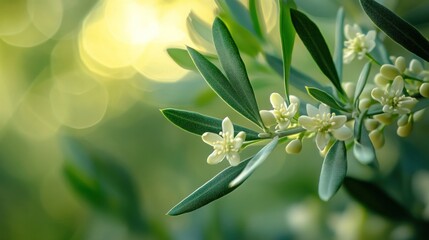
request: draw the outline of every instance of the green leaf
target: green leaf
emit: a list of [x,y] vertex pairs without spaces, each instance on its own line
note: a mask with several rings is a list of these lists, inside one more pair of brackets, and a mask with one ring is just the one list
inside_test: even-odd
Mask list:
[[262,16],[261,17],[262,11],[260,4],[260,1],[254,0],[249,0],[249,11],[253,27],[257,37],[258,37],[262,40],[264,40],[264,35],[265,29],[264,20]]
[[320,69],[324,74],[333,84],[336,89],[343,95],[345,95],[344,90],[342,89],[338,75],[328,47],[319,29],[316,24],[309,19],[305,14],[296,10],[292,9],[290,10],[293,24],[296,31],[302,41]]
[[237,94],[236,98],[245,103],[252,114],[259,122],[261,127],[263,124],[259,114],[259,110],[252,87],[249,80],[245,66],[242,60],[238,49],[227,27],[220,18],[216,18],[212,27],[214,43],[222,66],[230,83],[230,84]]
[[147,230],[147,224],[141,214],[139,205],[140,201],[134,182],[129,172],[113,158],[109,155],[105,153],[83,144],[71,137],[64,137],[62,140],[62,146],[65,157],[64,172],[66,179],[76,193],[93,207],[109,215],[126,221],[131,228],[138,231]]
[[323,162],[319,182],[318,192],[321,199],[327,201],[334,196],[334,195],[342,185],[343,180],[346,175],[347,169],[347,157],[345,143],[342,141],[336,141],[327,154]]
[[374,23],[378,27],[392,39],[399,44],[411,52],[424,59],[429,62],[429,41],[415,28],[410,24],[385,7],[373,0],[360,0],[361,6],[365,12]]
[[344,39],[344,19],[345,17],[344,10],[342,7],[338,9],[336,21],[336,29],[335,42],[334,61],[337,71],[340,80],[341,80],[343,71],[343,59]]
[[255,170],[258,167],[264,162],[274,149],[277,145],[278,141],[278,136],[277,136],[275,137],[274,137],[270,143],[269,143],[264,147],[254,156],[253,156],[244,169],[235,179],[230,182],[229,187],[234,187],[238,186],[244,182]]
[[173,216],[179,215],[185,213],[190,212],[199,208],[209,203],[222,197],[236,189],[238,185],[234,187],[229,187],[230,182],[238,176],[248,164],[250,158],[243,161],[238,165],[234,167],[228,167],[196,190],[172,208],[167,214]]
[[307,90],[308,94],[318,101],[325,103],[327,105],[332,108],[343,111],[349,112],[346,108],[344,104],[342,102],[338,102],[333,96],[319,89],[312,87],[307,87]]
[[248,107],[247,101],[242,101],[241,97],[229,81],[215,65],[209,61],[200,53],[194,49],[188,46],[188,51],[196,66],[199,71],[208,84],[216,93],[220,97],[231,107],[239,113],[253,122],[258,125],[260,124],[259,121],[260,117],[256,117],[254,111]]
[[168,48],[167,51],[168,54],[175,62],[177,64],[181,67],[185,69],[193,71],[197,71],[197,69],[194,64],[192,60],[189,55],[188,51],[184,49],[174,48]]
[[379,187],[372,183],[360,180],[350,177],[346,177],[344,180],[344,186],[345,188],[353,198],[359,202],[366,208],[389,219],[401,221],[405,220],[409,220],[413,218],[409,212],[404,207],[391,197]]
[[421,98],[423,99],[418,99],[418,102],[417,103],[412,110],[412,112],[416,112],[418,111],[426,108],[429,107],[429,98]]
[[210,26],[200,18],[197,15],[191,11],[189,14],[186,22],[188,30],[189,35],[192,41],[197,44],[207,49],[213,49],[213,40]]
[[249,12],[246,8],[240,1],[236,0],[224,0],[225,4],[224,5],[227,9],[229,14],[233,19],[233,20],[239,24],[254,35],[257,36],[257,34],[253,26],[251,18]]
[[294,44],[295,34],[295,30],[292,23],[290,9],[295,9],[297,4],[292,0],[279,0],[280,16],[280,31],[282,51],[283,63],[283,75],[284,83],[286,98],[286,103],[288,104],[290,103],[289,98],[289,80],[290,70],[292,58],[292,53]]
[[359,162],[363,164],[371,167],[374,169],[378,169],[378,162],[376,157],[376,153],[372,143],[369,137],[369,135],[364,125],[364,121],[367,116],[367,111],[363,111],[359,116],[360,117],[355,118],[354,131],[354,137],[355,139],[353,149],[353,153],[355,157]]
[[[306,86],[310,86],[325,90],[324,86],[309,76],[303,73],[291,66],[290,71],[290,84],[299,90],[303,91],[304,93],[306,90]],[[283,63],[281,59],[275,56],[265,53],[265,57],[268,64],[279,76],[283,76]]]
[[[182,110],[168,108],[166,109],[162,109],[161,111],[166,118],[174,124],[184,130],[198,135],[202,135],[206,132],[218,133],[222,131],[222,119],[215,118],[207,116],[194,112]],[[234,124],[234,131],[236,135],[241,131],[246,132],[246,141],[256,140],[259,139],[258,133],[254,131],[244,127]]]
[[353,99],[354,99],[353,102],[356,103],[356,108],[358,105],[358,100],[366,85],[367,80],[371,69],[371,62],[369,62],[365,64],[361,72],[357,82]]

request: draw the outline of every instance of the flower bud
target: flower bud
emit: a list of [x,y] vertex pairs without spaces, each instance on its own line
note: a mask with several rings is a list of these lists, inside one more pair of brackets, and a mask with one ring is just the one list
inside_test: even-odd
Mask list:
[[343,84],[343,89],[344,89],[346,94],[349,98],[353,98],[355,92],[356,86],[356,84],[352,82],[346,82],[344,83]]
[[363,111],[369,108],[371,103],[371,99],[367,98],[361,98],[359,101],[359,110],[362,111]]
[[375,85],[382,86],[386,86],[389,82],[390,84],[390,80],[382,75],[382,74],[379,73],[375,75],[374,82],[377,84]]
[[374,148],[379,149],[384,146],[385,140],[384,135],[381,130],[375,129],[377,130],[374,130],[369,133],[369,137],[374,147]]
[[389,125],[392,121],[393,119],[391,114],[389,113],[384,113],[376,115],[375,115],[372,117],[381,123],[386,124],[384,125]]
[[409,119],[408,115],[403,115],[398,119],[397,123],[398,127],[404,126],[408,123],[408,119]]
[[397,135],[401,137],[405,137],[407,136],[411,133],[412,129],[413,123],[412,121],[408,121],[406,125],[398,127],[397,131]]
[[415,121],[419,121],[423,118],[425,111],[425,109],[424,109],[414,112],[413,116],[413,120]]
[[404,72],[406,69],[406,65],[405,58],[401,56],[400,55],[397,59],[396,57],[395,63],[396,69],[397,67],[400,72]]
[[288,143],[285,149],[288,154],[297,154],[301,152],[302,147],[302,143],[300,139],[295,139]]
[[377,120],[368,118],[364,120],[364,125],[367,130],[370,131],[374,130],[379,126],[379,122]]
[[383,64],[380,69],[380,73],[386,78],[388,79],[392,79],[393,80],[396,76],[401,75],[399,69],[392,65],[388,64]]
[[410,67],[409,68],[411,72],[415,74],[419,74],[423,69],[423,67],[420,61],[416,60],[417,59],[412,59],[410,63]]
[[419,91],[420,93],[423,97],[428,98],[429,98],[429,83],[424,83],[420,86]]

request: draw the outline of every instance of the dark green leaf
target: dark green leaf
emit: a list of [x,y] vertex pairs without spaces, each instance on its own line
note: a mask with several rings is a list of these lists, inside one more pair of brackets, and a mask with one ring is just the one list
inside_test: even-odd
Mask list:
[[262,12],[260,4],[261,4],[260,1],[256,0],[249,0],[249,10],[252,23],[254,29],[257,36],[262,40],[264,40],[264,36],[265,28],[263,16],[261,16]]
[[238,176],[246,166],[250,159],[250,158],[242,162],[238,165],[234,167],[228,167],[196,190],[180,202],[170,210],[167,214],[173,216],[178,215],[192,211],[197,209],[219,198],[224,196],[237,188],[239,185],[233,187],[229,187],[230,182]]
[[291,18],[290,9],[295,9],[297,4],[292,0],[279,0],[280,16],[280,33],[282,46],[283,68],[283,75],[284,83],[286,98],[286,103],[289,104],[289,80],[290,70],[292,58],[292,53],[294,44],[295,34],[295,30],[293,26]]
[[357,101],[360,96],[366,85],[367,80],[371,69],[371,63],[369,62],[367,63],[366,63],[361,72],[359,78],[357,82],[353,99],[355,100],[353,100],[357,105]]
[[197,68],[211,88],[230,106],[245,117],[252,121],[259,126],[259,118],[255,116],[255,114],[252,109],[249,108],[246,101],[241,101],[240,96],[228,80],[216,66],[205,58],[201,53],[190,47],[188,47],[188,51],[195,64]]
[[244,182],[255,170],[255,169],[263,163],[271,153],[277,145],[278,141],[278,136],[277,136],[275,137],[274,137],[270,143],[269,143],[264,147],[254,156],[253,156],[244,169],[235,179],[230,182],[229,186],[232,187],[238,186]]
[[345,143],[342,141],[336,141],[327,154],[323,162],[319,182],[318,192],[321,199],[326,201],[333,197],[338,190],[341,186],[344,178],[347,172],[347,157]]
[[195,71],[197,71],[197,69],[194,64],[192,60],[189,55],[188,51],[184,49],[174,48],[168,48],[167,51],[168,55],[180,66],[185,69]]
[[368,110],[367,113],[368,116],[371,116],[383,113],[383,109],[382,111],[383,106],[381,104],[377,103],[372,105],[371,105]]
[[429,41],[415,28],[410,24],[385,7],[373,0],[360,0],[361,5],[363,9],[369,17],[374,23],[376,25],[392,39],[405,48],[411,52],[424,59],[429,62]]
[[[187,131],[198,135],[202,135],[206,132],[218,133],[222,131],[222,119],[215,118],[207,116],[194,112],[169,108],[161,110],[164,116],[174,124],[183,129]],[[259,139],[258,133],[252,130],[234,124],[234,130],[236,135],[238,132],[242,131],[246,132],[246,139],[247,141]]]
[[103,212],[126,221],[130,227],[136,230],[145,230],[147,226],[140,212],[139,199],[134,182],[129,172],[112,157],[100,151],[84,145],[73,138],[68,137],[63,139],[62,145],[65,157],[64,173],[67,180],[78,195],[94,207]]
[[349,192],[349,194],[368,209],[389,219],[396,220],[408,220],[413,218],[408,211],[400,204],[380,188],[374,184],[369,182],[364,181],[349,177],[344,178],[344,185],[345,189]]
[[333,96],[319,89],[311,87],[307,87],[307,90],[308,94],[318,101],[325,103],[327,105],[332,108],[343,111],[348,111],[345,106],[342,102],[338,102]]
[[319,29],[314,22],[313,22],[303,13],[297,10],[291,9],[291,16],[294,27],[297,33],[311,55],[320,69],[328,79],[332,82],[334,86],[341,94],[345,95],[340,83],[338,75],[328,47]]
[[230,83],[230,84],[237,94],[235,98],[239,98],[241,102],[246,103],[248,108],[252,114],[254,118],[258,120],[261,126],[263,126],[262,121],[259,114],[259,110],[252,87],[249,80],[245,66],[241,58],[237,47],[228,29],[221,19],[216,18],[212,27],[214,43],[222,66]]
[[343,58],[344,38],[344,10],[342,7],[338,9],[336,21],[336,27],[335,46],[334,57],[334,61],[340,81],[342,77],[343,67]]

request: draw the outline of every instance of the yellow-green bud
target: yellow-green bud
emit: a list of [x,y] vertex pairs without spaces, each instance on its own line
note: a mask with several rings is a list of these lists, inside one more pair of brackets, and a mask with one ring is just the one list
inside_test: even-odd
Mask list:
[[395,66],[397,67],[400,72],[404,72],[406,69],[406,65],[405,58],[401,56],[399,56],[395,61]]
[[408,115],[403,115],[398,119],[397,124],[399,127],[404,126],[408,123],[409,119]]
[[379,149],[384,146],[385,140],[384,135],[381,130],[375,129],[377,130],[374,130],[369,133],[369,137],[374,147],[374,148]]
[[411,133],[413,125],[413,122],[412,121],[408,121],[408,123],[406,125],[398,127],[397,131],[397,135],[401,137],[405,137],[409,135]]
[[401,75],[399,69],[392,65],[388,64],[381,65],[380,72],[385,78],[393,80],[396,76]]
[[382,74],[379,73],[375,75],[374,82],[377,84],[375,85],[381,86],[385,86],[389,83],[390,83],[391,80],[390,80],[382,75]]
[[428,98],[429,98],[429,83],[424,83],[420,86],[419,91],[420,93],[423,97]]
[[371,103],[371,99],[369,98],[361,98],[359,101],[359,110],[362,111],[363,111],[369,108]]
[[392,124],[391,123],[393,119],[392,116],[392,114],[388,113],[383,113],[381,114],[375,115],[372,117],[381,123],[385,124],[386,125]]
[[369,131],[375,130],[379,125],[379,122],[377,120],[368,118],[369,119],[365,119],[364,122],[365,128]]
[[410,63],[410,67],[409,68],[411,72],[415,74],[419,74],[423,69],[423,67],[420,61],[416,60],[417,59],[412,59]]
[[288,154],[297,154],[301,152],[302,148],[302,143],[300,139],[295,139],[288,143],[285,149]]
[[356,84],[352,82],[346,82],[344,83],[343,84],[343,89],[344,89],[346,94],[349,98],[353,98],[355,92],[356,86]]
[[416,111],[413,115],[413,120],[415,121],[419,121],[423,118],[425,111],[425,109],[421,109],[423,110]]

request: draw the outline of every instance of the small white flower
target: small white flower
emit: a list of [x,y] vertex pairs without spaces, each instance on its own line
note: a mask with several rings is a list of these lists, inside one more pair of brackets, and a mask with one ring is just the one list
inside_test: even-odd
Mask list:
[[352,137],[353,133],[349,128],[344,125],[348,118],[344,115],[340,115],[336,116],[335,113],[331,113],[329,107],[324,104],[320,104],[318,109],[308,103],[306,106],[308,116],[300,116],[298,120],[299,124],[308,131],[312,132],[316,132],[316,145],[321,152],[327,145],[332,135],[339,140],[345,140]]
[[202,135],[202,140],[209,145],[213,146],[214,150],[207,158],[207,163],[212,164],[216,164],[222,161],[226,157],[230,164],[230,165],[235,166],[240,163],[240,157],[238,153],[244,141],[245,141],[246,133],[242,131],[237,134],[234,139],[234,128],[232,123],[227,116],[222,122],[222,132],[218,134],[207,132]]
[[273,110],[261,110],[260,113],[262,119],[264,123],[267,127],[272,127],[270,126],[276,125],[275,130],[285,130],[291,125],[291,121],[297,112],[298,111],[300,102],[298,98],[290,94],[290,105],[288,106],[283,98],[280,94],[276,93],[272,93],[270,96],[270,100]]
[[376,88],[372,90],[371,94],[372,98],[379,102],[383,105],[383,112],[387,113],[396,114],[406,114],[410,113],[412,108],[414,107],[417,101],[414,97],[405,96],[403,92],[404,88],[404,82],[402,76],[397,76],[394,80],[391,85],[388,86],[385,90],[380,88]]
[[358,59],[362,59],[365,55],[367,53],[373,50],[375,46],[375,42],[376,32],[373,30],[369,31],[366,35],[362,33],[361,29],[357,24],[351,25],[346,24],[344,31],[346,39],[344,46],[345,46],[343,56],[343,60],[345,64],[349,63],[357,56]]

